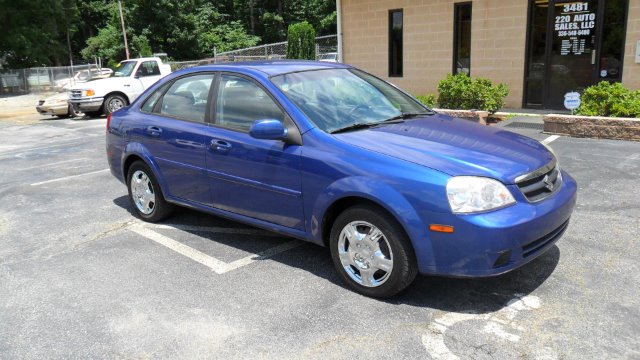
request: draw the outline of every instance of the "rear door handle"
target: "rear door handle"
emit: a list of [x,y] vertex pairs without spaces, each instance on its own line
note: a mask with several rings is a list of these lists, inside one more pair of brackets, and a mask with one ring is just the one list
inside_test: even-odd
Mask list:
[[210,144],[210,148],[214,151],[218,153],[225,154],[229,152],[232,148],[232,144],[226,141],[217,139],[213,139]]
[[156,126],[148,126],[146,129],[146,133],[150,136],[154,137],[158,137],[161,135],[162,131],[162,129]]

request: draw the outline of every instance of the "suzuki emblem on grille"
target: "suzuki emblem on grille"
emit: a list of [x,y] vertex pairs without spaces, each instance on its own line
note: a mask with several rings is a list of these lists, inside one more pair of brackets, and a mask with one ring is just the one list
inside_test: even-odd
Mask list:
[[546,188],[550,191],[553,191],[554,187],[554,186],[553,182],[551,182],[548,175],[545,175],[544,179],[543,177],[543,183],[546,184]]

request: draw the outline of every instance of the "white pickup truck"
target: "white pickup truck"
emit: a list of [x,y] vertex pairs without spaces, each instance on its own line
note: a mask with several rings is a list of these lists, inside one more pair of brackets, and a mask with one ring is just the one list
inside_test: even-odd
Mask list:
[[145,90],[161,78],[172,72],[169,64],[164,64],[160,58],[154,57],[125,60],[121,62],[111,77],[102,79],[92,80],[82,84],[76,85],[68,89],[69,103],[76,111],[83,112],[89,116],[97,116],[103,114],[109,114],[129,104],[134,100]]

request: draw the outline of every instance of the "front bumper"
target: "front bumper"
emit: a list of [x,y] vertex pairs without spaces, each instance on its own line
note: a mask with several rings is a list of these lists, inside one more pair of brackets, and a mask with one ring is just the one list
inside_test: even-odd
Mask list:
[[414,244],[419,265],[419,269],[422,274],[427,274],[462,277],[482,277],[502,274],[520,267],[536,258],[548,250],[556,243],[566,230],[577,199],[577,184],[572,177],[563,171],[563,183],[561,188],[550,197],[537,203],[528,203],[515,185],[511,192],[520,194],[516,204],[499,210],[484,213],[464,215],[437,213],[428,213],[422,214],[423,219],[428,219],[429,224],[444,224],[453,226],[455,230],[453,234],[429,232],[428,241]]
[[102,107],[104,99],[103,97],[93,97],[91,98],[79,98],[69,99],[69,103],[74,107],[74,109],[78,110],[82,112],[92,112],[99,111]]
[[69,114],[69,109],[68,104],[64,103],[65,104],[53,105],[47,105],[45,104],[36,106],[36,110],[41,114],[44,115],[61,116],[65,116]]

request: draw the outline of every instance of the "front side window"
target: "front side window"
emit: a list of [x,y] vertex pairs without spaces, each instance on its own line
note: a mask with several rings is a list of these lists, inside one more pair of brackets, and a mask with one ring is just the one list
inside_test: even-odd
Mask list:
[[160,70],[156,61],[146,61],[141,64],[136,73],[137,76],[142,77],[151,76],[155,76],[160,75]]
[[[181,78],[175,81],[163,96],[158,110],[159,114],[189,121],[204,122],[206,112],[208,95],[214,78],[214,74],[204,74],[202,75],[197,75]],[[152,97],[146,102],[152,101]]]
[[292,73],[275,76],[270,80],[293,102],[299,107],[316,126],[326,132],[333,132],[357,124],[373,124],[385,121],[395,117],[408,115],[430,113],[430,110],[388,83],[361,71],[353,69],[327,69]]
[[403,73],[403,10],[391,10],[389,13],[389,77],[402,77]]
[[221,126],[243,131],[248,131],[252,124],[258,120],[273,119],[284,121],[284,114],[271,97],[260,87],[252,81],[243,77],[225,74],[221,76],[216,107],[216,124]]

